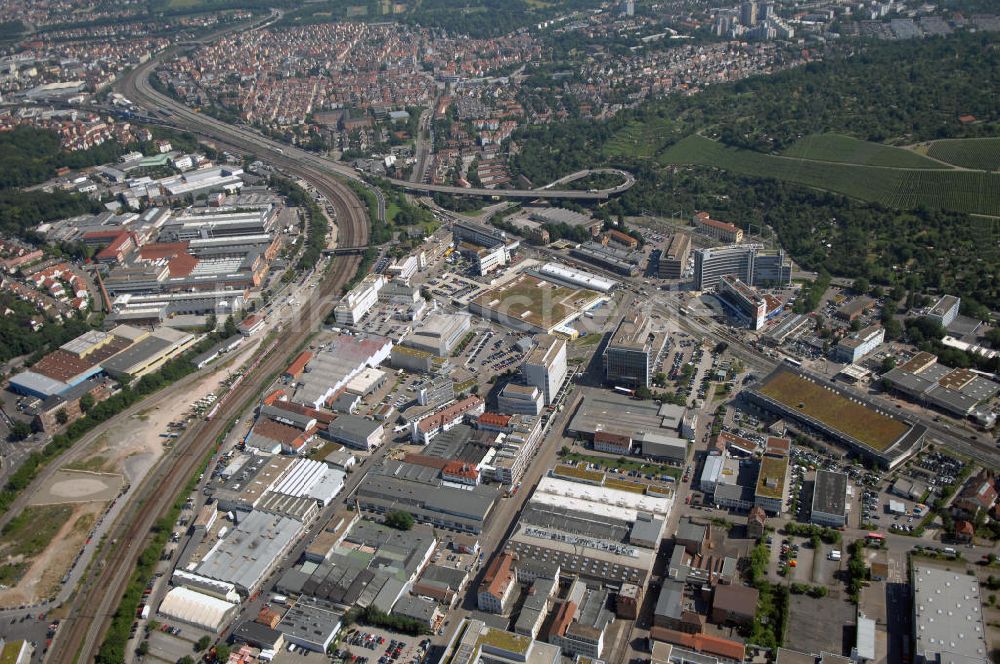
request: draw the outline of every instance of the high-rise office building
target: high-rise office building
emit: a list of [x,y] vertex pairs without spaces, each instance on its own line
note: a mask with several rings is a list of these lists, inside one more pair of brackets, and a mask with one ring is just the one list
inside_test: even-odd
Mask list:
[[791,283],[791,266],[782,250],[765,251],[762,245],[756,244],[730,245],[715,248],[697,249],[694,253],[694,289],[701,291],[710,290],[717,287],[723,276],[731,276],[756,287],[785,286]]
[[527,384],[539,388],[544,396],[544,402],[547,406],[552,402],[558,393],[567,374],[566,343],[563,339],[547,334],[536,337],[538,344],[527,356],[522,366],[522,373]]
[[652,378],[665,346],[667,336],[665,332],[653,330],[650,319],[640,311],[625,316],[619,324],[608,343],[604,356],[606,379],[607,383],[619,386],[649,386]]

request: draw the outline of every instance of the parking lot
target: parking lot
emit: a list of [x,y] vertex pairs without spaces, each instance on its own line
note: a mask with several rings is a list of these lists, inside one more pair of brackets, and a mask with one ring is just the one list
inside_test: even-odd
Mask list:
[[348,630],[342,638],[340,644],[342,654],[346,652],[349,656],[343,658],[355,664],[419,664],[424,661],[430,641],[428,637],[412,637],[389,632],[383,629],[360,625]]

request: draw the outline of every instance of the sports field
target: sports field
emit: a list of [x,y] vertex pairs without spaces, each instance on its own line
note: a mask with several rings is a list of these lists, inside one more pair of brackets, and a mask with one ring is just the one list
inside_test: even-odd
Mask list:
[[961,167],[991,171],[1000,170],[1000,138],[976,138],[972,139],[951,139],[934,141],[930,144],[927,154],[932,157]]
[[835,192],[868,202],[876,202],[892,207],[907,209],[922,205],[965,213],[1000,216],[1000,174],[976,171],[887,168],[769,155],[749,150],[728,147],[716,141],[697,135],[691,135],[661,153],[658,160],[664,164],[687,164],[709,166],[750,176],[768,177]]
[[943,168],[942,164],[910,150],[869,142],[838,134],[817,134],[804,137],[785,150],[784,156],[795,157],[812,160],[863,165],[918,169],[938,169]]
[[884,451],[899,439],[909,428],[906,423],[885,415],[841,395],[837,392],[788,370],[778,370],[765,379],[757,389],[760,393],[857,440],[880,452]]

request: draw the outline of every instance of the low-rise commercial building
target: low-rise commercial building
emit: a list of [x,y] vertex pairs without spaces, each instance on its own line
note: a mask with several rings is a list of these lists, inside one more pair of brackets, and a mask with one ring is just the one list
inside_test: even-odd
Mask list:
[[471,328],[471,316],[464,314],[431,313],[406,337],[403,343],[410,347],[444,357],[448,356],[451,352],[462,340]]
[[498,396],[498,410],[503,413],[534,415],[540,415],[544,405],[544,397],[542,391],[537,387],[530,385],[521,385],[514,383],[507,383]]
[[485,622],[465,617],[447,646],[442,660],[452,664],[559,664],[562,655],[558,646],[534,640],[530,637],[509,632],[487,626]]
[[276,628],[283,636],[285,641],[310,651],[325,654],[329,646],[340,631],[342,615],[329,602],[309,597],[299,599],[285,614]]
[[335,320],[338,324],[355,326],[363,318],[378,301],[379,292],[386,282],[382,275],[372,274],[366,276],[361,282],[344,295],[334,309]]
[[549,636],[549,642],[559,646],[564,655],[600,659],[604,650],[604,639],[606,628],[613,618],[611,611],[606,608],[609,592],[604,589],[591,589],[586,591],[581,604],[574,614],[574,619],[568,624],[556,622]]
[[490,613],[503,614],[506,610],[509,601],[517,585],[517,575],[514,566],[515,557],[508,553],[500,553],[490,562],[477,592],[477,603],[479,610]]
[[885,330],[879,324],[875,324],[859,331],[852,333],[838,341],[834,351],[834,359],[839,362],[850,363],[855,363],[878,348],[884,342]]
[[836,528],[846,526],[847,474],[818,469],[814,483],[814,491],[812,499],[810,521],[816,524]]
[[965,664],[985,664],[990,661],[990,651],[986,637],[979,581],[974,577],[956,571],[944,569],[915,561],[912,566],[913,607],[914,661],[918,664],[932,664],[938,662],[961,662]]
[[732,224],[712,219],[708,212],[700,211],[694,214],[692,218],[692,222],[699,232],[722,242],[729,243],[740,243],[743,239],[743,230]]
[[383,424],[369,419],[349,414],[344,414],[339,416],[329,424],[323,436],[352,448],[370,452],[379,447],[382,443],[385,433]]
[[943,295],[926,311],[925,316],[928,319],[939,324],[941,327],[946,328],[953,322],[958,315],[961,301],[960,298],[952,295]]

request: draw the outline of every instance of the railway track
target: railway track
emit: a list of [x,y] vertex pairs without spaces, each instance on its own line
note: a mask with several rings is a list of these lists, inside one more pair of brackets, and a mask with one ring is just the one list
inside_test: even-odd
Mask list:
[[[336,257],[322,283],[303,304],[292,322],[279,330],[279,342],[257,360],[257,365],[231,393],[213,420],[200,422],[181,437],[144,480],[130,504],[109,531],[103,559],[94,562],[88,570],[71,602],[68,614],[46,656],[48,662],[90,662],[94,660],[108,626],[140,556],[151,539],[151,530],[178,497],[228,423],[241,407],[265,388],[268,379],[283,368],[288,354],[307,339],[330,312],[341,290],[355,274],[362,259],[357,256]],[[311,184],[331,202],[337,214],[338,242],[346,246],[367,246],[369,237],[367,210],[351,189],[327,171],[307,162],[299,162],[277,147],[248,138],[224,124],[189,111],[177,113],[178,125],[243,152],[252,152]],[[132,100],[149,108],[156,108],[164,98],[149,87],[147,76],[159,58],[134,71],[122,84]]]

